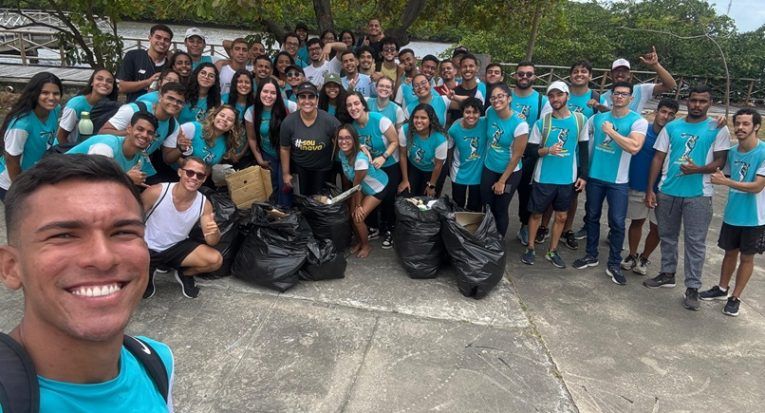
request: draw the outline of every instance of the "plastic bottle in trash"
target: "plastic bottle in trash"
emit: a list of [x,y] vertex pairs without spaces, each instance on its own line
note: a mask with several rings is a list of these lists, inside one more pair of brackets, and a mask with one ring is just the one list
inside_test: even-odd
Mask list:
[[81,117],[78,123],[78,127],[79,141],[83,141],[93,135],[93,131],[94,127],[92,120],[91,121],[89,112],[82,112]]

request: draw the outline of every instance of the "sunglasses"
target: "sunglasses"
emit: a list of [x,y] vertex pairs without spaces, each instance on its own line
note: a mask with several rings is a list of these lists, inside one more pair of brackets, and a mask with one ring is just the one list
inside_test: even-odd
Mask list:
[[286,76],[289,77],[300,77],[300,72],[296,71],[288,71],[287,73],[286,71]]
[[180,168],[180,169],[184,171],[186,176],[189,178],[196,177],[198,180],[203,181],[205,180],[207,176],[206,173],[198,172],[190,169]]
[[317,95],[313,94],[301,94],[297,96],[298,100],[302,100],[305,99],[309,100],[313,100],[317,98]]
[[516,72],[516,76],[520,77],[521,78],[525,77],[530,78],[534,77],[535,73],[533,72]]

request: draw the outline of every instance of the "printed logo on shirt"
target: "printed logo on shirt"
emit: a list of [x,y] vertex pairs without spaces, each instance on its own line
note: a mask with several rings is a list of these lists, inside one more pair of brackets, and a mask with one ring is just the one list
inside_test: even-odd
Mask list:
[[500,125],[495,122],[492,123],[492,128],[496,129],[492,136],[491,145],[492,149],[499,150],[501,150],[501,146],[499,142],[504,132]]
[[583,113],[584,109],[584,108],[578,105],[573,104],[569,106],[569,109],[573,111],[574,112]]
[[[597,148],[603,151],[611,154],[615,153],[615,149],[612,146],[613,139],[609,136],[606,133],[604,140],[598,146],[597,144]],[[618,133],[619,131],[616,125],[612,125],[614,131]]]
[[691,153],[695,147],[698,140],[699,136],[686,133],[681,133],[681,138],[686,140],[685,144],[685,148],[683,153],[681,157],[675,162],[678,164],[683,164],[689,162],[691,159]]
[[422,147],[417,147],[414,153],[414,157],[413,161],[417,164],[422,164],[425,156],[425,151]]
[[470,150],[470,154],[469,154],[466,159],[467,161],[471,161],[476,160],[480,158],[480,155],[478,151],[479,147],[479,138],[477,137],[468,137],[465,139],[469,141]]
[[48,149],[52,147],[54,143],[56,136],[54,132],[52,131],[42,131],[40,134],[41,138],[45,139],[46,145],[46,149]]
[[518,115],[521,119],[526,120],[528,117],[530,113],[530,108],[532,108],[528,105],[521,105],[521,108],[518,114]]
[[[563,147],[567,143],[569,136],[569,131],[567,128],[563,128],[552,126],[551,129],[551,133],[557,133],[557,143]],[[569,153],[569,149],[562,148],[558,156],[565,156]]]
[[305,151],[322,151],[325,147],[325,143],[321,142],[317,142],[316,140],[312,139],[296,139],[294,143],[295,147],[300,150]]
[[740,165],[739,170],[738,177],[738,181],[742,183],[745,179],[750,167],[750,163],[743,161],[736,161],[735,160],[734,165]]

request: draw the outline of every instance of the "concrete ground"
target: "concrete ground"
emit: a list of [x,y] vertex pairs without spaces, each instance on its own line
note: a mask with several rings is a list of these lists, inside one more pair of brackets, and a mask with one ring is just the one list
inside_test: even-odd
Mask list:
[[[722,315],[722,302],[702,303],[702,311],[690,312],[680,305],[683,288],[648,290],[641,285],[642,277],[628,274],[628,286],[615,286],[605,274],[603,265],[585,270],[557,270],[539,257],[536,266],[520,264],[521,245],[513,238],[518,225],[513,221],[508,232],[506,279],[486,298],[478,301],[460,296],[450,268],[433,280],[410,280],[402,270],[393,251],[380,250],[378,241],[368,260],[350,259],[345,280],[304,282],[282,295],[229,278],[201,282],[201,296],[193,300],[181,297],[179,286],[168,276],[158,277],[158,295],[141,303],[128,332],[153,337],[172,345],[176,360],[174,395],[176,411],[185,412],[693,412],[760,411],[765,400],[765,288],[762,277],[765,260],[758,255],[754,276],[747,289],[739,318]],[[715,197],[715,216],[709,234],[704,280],[705,288],[716,283],[722,255],[716,244],[725,195]],[[22,295],[0,287],[0,330],[7,331],[17,323],[22,313]],[[569,264],[583,252],[560,249]],[[659,251],[652,256],[651,274],[658,270]],[[607,243],[601,242],[601,258],[607,255]]]

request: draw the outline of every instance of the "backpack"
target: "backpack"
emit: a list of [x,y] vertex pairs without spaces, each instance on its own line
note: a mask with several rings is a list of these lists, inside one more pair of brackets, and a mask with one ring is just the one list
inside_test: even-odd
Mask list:
[[[8,335],[0,333],[0,386],[0,405],[5,413],[39,413],[39,385],[35,368],[28,354],[21,345]],[[126,335],[123,338],[123,346],[134,355],[139,362],[145,369],[165,401],[168,401],[169,385],[168,373],[161,359],[155,350],[146,342],[134,337]]]
[[[543,124],[541,132],[541,137],[540,141],[539,148],[544,148],[551,129],[552,117],[552,113],[546,113],[543,118]],[[571,112],[575,117],[577,127],[577,131],[576,136],[578,141],[579,135],[584,126],[585,119],[583,114],[579,112]]]

